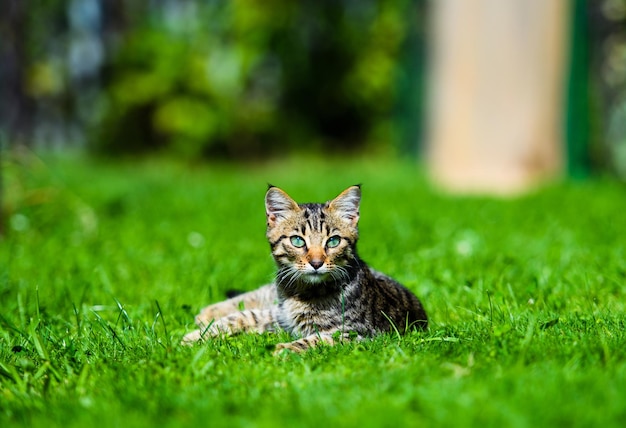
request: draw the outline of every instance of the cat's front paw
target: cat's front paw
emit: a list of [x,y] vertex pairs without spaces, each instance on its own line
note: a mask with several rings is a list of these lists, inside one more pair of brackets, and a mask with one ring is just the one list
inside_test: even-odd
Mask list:
[[306,351],[309,347],[298,341],[293,341],[295,342],[291,342],[281,343],[277,344],[273,352],[273,356],[282,356],[287,355],[292,352],[295,353],[302,353]]
[[190,346],[194,344],[203,340],[203,336],[202,331],[198,329],[186,334],[181,341],[181,344],[186,346]]
[[[334,337],[334,333],[317,333],[289,342],[281,343],[277,344],[273,355],[283,355],[289,352],[302,353],[323,343],[327,345],[333,345],[337,342]],[[338,335],[342,337],[344,335]]]

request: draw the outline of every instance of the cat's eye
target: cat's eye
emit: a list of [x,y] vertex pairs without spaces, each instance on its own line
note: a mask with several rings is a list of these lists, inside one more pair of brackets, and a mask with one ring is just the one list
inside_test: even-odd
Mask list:
[[290,239],[291,244],[295,247],[300,248],[305,246],[305,242],[303,238],[299,236],[295,235],[296,236],[292,236]]
[[338,246],[341,240],[341,239],[339,236],[335,235],[336,236],[332,236],[327,240],[326,245],[329,248],[334,248]]

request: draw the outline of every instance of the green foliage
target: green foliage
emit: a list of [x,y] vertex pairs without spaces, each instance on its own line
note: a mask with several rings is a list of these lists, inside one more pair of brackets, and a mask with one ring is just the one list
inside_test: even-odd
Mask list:
[[388,123],[397,99],[395,88],[400,69],[398,59],[411,22],[407,17],[407,12],[416,13],[408,1],[387,1],[339,2],[329,1],[301,3],[281,0],[260,3],[248,0],[229,2],[189,2],[186,7],[176,4],[175,12],[148,10],[147,16],[126,32],[108,68],[107,90],[96,140],[101,150],[123,152],[161,148],[190,158],[208,154],[237,157],[276,153],[302,146],[302,141],[316,140],[318,147],[327,149],[363,147],[369,143],[387,143],[395,137]]
[[[218,165],[191,166],[155,159],[113,165],[83,158],[42,160],[24,152],[4,162],[9,233],[0,244],[0,426],[178,426],[182,425],[239,426],[417,426],[621,426],[626,416],[626,308],[623,297],[626,290],[623,186],[605,180],[557,184],[522,198],[506,200],[449,197],[434,192],[413,165],[380,160],[323,161],[297,159],[265,165]],[[396,277],[421,297],[432,320],[430,332],[399,337],[391,333],[372,340],[316,349],[302,356],[272,357],[272,345],[286,339],[283,335],[248,335],[214,340],[202,346],[180,347],[177,342],[192,326],[193,314],[203,305],[222,298],[226,289],[251,289],[271,279],[273,267],[264,233],[263,197],[267,181],[279,185],[300,201],[325,200],[353,183],[363,183],[360,253],[371,265]]]

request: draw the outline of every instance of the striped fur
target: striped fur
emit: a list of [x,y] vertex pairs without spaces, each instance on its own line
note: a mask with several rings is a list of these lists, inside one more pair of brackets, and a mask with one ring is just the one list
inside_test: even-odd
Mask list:
[[352,186],[331,201],[321,204],[298,204],[279,188],[270,186],[266,195],[267,237],[278,268],[275,282],[253,291],[204,308],[195,320],[199,328],[184,337],[183,344],[201,340],[205,337],[236,334],[240,332],[263,332],[283,329],[298,337],[295,341],[277,344],[277,352],[286,349],[296,352],[301,352],[322,342],[334,344],[343,339],[367,337],[390,331],[404,332],[408,329],[427,329],[427,316],[419,300],[408,290],[391,278],[368,267],[357,255],[358,225],[361,192],[359,186]]

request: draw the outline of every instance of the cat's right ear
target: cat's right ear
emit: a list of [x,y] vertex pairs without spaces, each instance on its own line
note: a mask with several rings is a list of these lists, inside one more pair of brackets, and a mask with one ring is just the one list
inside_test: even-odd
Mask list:
[[270,186],[265,197],[265,203],[267,220],[267,224],[269,227],[273,227],[282,219],[286,217],[290,213],[300,210],[298,204],[285,192],[277,187]]
[[341,194],[331,201],[327,203],[328,209],[338,214],[343,219],[349,222],[351,225],[356,227],[359,219],[359,210],[361,195],[360,185],[356,185],[350,187],[342,192]]

